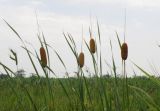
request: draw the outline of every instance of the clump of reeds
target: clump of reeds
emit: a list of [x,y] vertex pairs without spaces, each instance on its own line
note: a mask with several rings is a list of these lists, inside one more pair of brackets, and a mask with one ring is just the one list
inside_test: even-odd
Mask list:
[[41,61],[42,67],[46,67],[47,65],[47,61],[46,52],[43,46],[42,48],[41,46],[40,51]]
[[127,43],[124,42],[121,47],[121,56],[122,60],[126,60],[128,56],[128,47]]

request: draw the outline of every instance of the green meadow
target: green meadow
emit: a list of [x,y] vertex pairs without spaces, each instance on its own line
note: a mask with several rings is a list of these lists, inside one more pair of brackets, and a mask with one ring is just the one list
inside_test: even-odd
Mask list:
[[[40,80],[36,77],[31,77],[29,78],[15,78],[11,82],[9,78],[0,79],[0,96],[1,94],[0,101],[0,110],[3,111],[32,111],[36,110],[41,111],[83,111],[81,110],[90,111],[146,111],[158,111],[160,104],[159,99],[160,101],[160,87],[153,82],[153,81],[148,78],[144,77],[140,77],[128,78],[128,85],[133,86],[128,88],[128,95],[123,95],[124,90],[122,84],[125,79],[117,78],[118,85],[116,87],[114,83],[116,78],[110,77],[104,77],[100,78],[99,77],[100,81],[95,78],[86,78],[86,82],[88,87],[88,93],[83,80],[83,89],[80,90],[80,84],[78,78],[69,78],[53,79],[49,79],[51,86],[53,97],[52,99],[49,92],[46,78],[41,78]],[[128,99],[123,102],[123,96]],[[65,91],[64,90],[61,84],[63,84]]]

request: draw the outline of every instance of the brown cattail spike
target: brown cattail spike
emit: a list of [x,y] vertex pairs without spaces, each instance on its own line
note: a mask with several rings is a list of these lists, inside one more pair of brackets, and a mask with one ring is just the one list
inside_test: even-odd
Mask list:
[[79,66],[82,68],[84,65],[84,53],[82,51],[79,55],[78,60]]
[[96,51],[96,47],[95,42],[93,38],[91,38],[90,41],[90,50],[92,54],[93,52],[93,55]]
[[41,62],[43,67],[46,67],[47,65],[47,59],[45,50],[42,46],[40,49]]
[[122,60],[126,60],[128,56],[128,47],[127,43],[123,43],[121,47],[121,54]]

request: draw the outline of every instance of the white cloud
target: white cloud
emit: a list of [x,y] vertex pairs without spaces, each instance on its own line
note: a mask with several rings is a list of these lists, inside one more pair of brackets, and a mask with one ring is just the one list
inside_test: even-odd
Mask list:
[[3,5],[5,4],[14,6],[12,5],[17,5],[21,6],[19,5],[35,6],[42,6],[52,3],[52,4],[56,3],[65,4],[72,4],[72,5],[76,4],[83,5],[81,4],[86,5],[107,5],[105,6],[112,4],[120,4],[125,6],[126,4],[129,8],[131,6],[138,7],[150,7],[154,8],[155,7],[159,7],[160,5],[160,0],[56,0],[52,1],[48,0],[26,0],[28,1],[20,0],[13,0],[15,1],[9,0],[1,0],[0,3],[0,5],[4,6]]
[[143,7],[150,7],[154,8],[155,7],[159,7],[160,5],[160,0],[127,0],[127,2],[130,6]]
[[121,4],[129,6],[140,7],[159,7],[160,5],[160,0],[61,0],[59,1],[65,2],[71,4],[83,4],[87,5],[85,4],[91,5],[100,4],[104,5],[107,4],[105,5],[114,4]]

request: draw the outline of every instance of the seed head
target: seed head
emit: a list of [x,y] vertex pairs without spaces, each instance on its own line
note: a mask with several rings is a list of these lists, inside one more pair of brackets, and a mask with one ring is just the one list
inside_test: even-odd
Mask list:
[[96,47],[95,42],[93,38],[91,38],[90,41],[90,51],[94,54],[96,51]]
[[126,60],[128,56],[128,47],[127,43],[123,43],[121,47],[121,54],[122,60]]
[[79,66],[82,68],[84,65],[84,53],[82,51],[79,55],[78,60]]
[[45,67],[47,66],[47,59],[45,50],[42,46],[40,49],[41,62],[42,66]]

